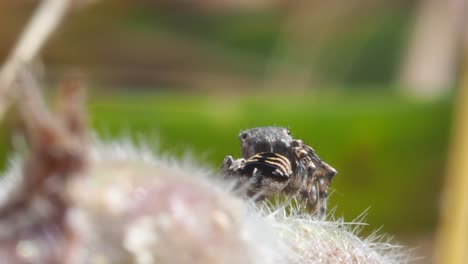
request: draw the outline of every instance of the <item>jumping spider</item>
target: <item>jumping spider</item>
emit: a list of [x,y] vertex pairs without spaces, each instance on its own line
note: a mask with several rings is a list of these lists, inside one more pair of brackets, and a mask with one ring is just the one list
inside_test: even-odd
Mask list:
[[326,214],[327,189],[337,171],[319,158],[313,149],[301,140],[293,139],[288,129],[278,127],[259,127],[240,132],[239,139],[241,144],[242,158],[234,160],[230,155],[223,160],[222,172],[225,178],[236,181],[238,189],[245,190],[246,195],[255,199],[262,199],[277,194],[282,193],[288,196],[298,196],[301,209],[305,208],[309,213],[322,217]]

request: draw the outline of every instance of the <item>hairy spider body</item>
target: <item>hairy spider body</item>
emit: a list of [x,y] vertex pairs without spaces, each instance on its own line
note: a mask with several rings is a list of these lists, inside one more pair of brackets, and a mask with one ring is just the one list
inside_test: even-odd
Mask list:
[[229,155],[224,159],[222,171],[226,178],[238,181],[237,187],[244,187],[247,195],[259,199],[281,193],[290,196],[298,196],[302,207],[311,213],[320,216],[324,216],[326,212],[327,192],[332,179],[337,173],[335,169],[319,158],[313,149],[301,140],[293,139],[288,129],[277,127],[260,127],[244,131],[239,134],[239,139],[241,144],[242,158],[235,160]]

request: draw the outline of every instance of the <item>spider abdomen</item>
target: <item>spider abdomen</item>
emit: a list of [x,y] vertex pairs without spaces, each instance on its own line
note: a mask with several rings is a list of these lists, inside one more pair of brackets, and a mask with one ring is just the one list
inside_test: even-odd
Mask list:
[[263,152],[255,155],[245,161],[245,162],[239,170],[241,177],[241,182],[245,184],[248,190],[253,193],[268,196],[280,192],[285,188],[292,173],[291,164],[288,158],[276,153],[267,152]]
[[281,155],[276,153],[267,152],[263,152],[257,154],[246,160],[243,166],[240,170],[241,174],[246,175],[252,175],[256,173],[261,173],[264,177],[268,177],[280,181],[287,181],[292,173],[291,164],[287,158]]

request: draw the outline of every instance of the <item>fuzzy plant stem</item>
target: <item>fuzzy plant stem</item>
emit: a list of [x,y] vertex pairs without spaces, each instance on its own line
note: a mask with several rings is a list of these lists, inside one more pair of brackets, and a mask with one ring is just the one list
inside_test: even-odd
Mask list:
[[462,80],[455,111],[456,115],[454,125],[454,131],[448,170],[442,195],[442,199],[440,217],[440,226],[438,232],[437,242],[435,256],[435,263],[444,264],[442,263],[459,264],[466,263],[468,256],[468,187],[468,144],[468,47],[465,47],[466,50]]

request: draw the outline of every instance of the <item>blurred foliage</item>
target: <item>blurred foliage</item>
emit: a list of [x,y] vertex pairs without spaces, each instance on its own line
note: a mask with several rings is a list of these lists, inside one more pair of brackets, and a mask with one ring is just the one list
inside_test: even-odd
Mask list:
[[178,13],[169,13],[162,10],[142,10],[129,15],[125,20],[120,21],[127,31],[139,31],[149,34],[153,34],[155,30],[162,31],[167,31],[197,40],[220,46],[227,50],[231,49],[248,53],[252,55],[268,58],[271,54],[271,51],[275,44],[279,29],[281,28],[281,14],[270,12],[233,12],[218,14],[204,15],[186,10]]
[[[69,65],[83,69],[94,81],[121,86],[138,84],[153,88],[169,86],[188,89],[196,87],[197,80],[220,75],[229,76],[228,80],[244,79],[262,81],[270,64],[280,61],[287,64],[293,61],[283,61],[277,47],[284,37],[284,24],[288,17],[287,9],[256,9],[252,10],[228,9],[209,12],[190,8],[159,6],[156,1],[144,1],[136,3],[131,1],[101,1],[90,8],[74,14],[46,47],[43,58],[49,69],[55,74]],[[358,4],[350,1],[349,8],[356,9],[351,14],[322,23],[314,20],[306,28],[311,36],[302,46],[308,48],[300,53],[314,54],[310,62],[311,74],[323,84],[379,84],[392,82],[396,75],[414,8],[412,2],[399,1],[391,3],[380,2],[372,4]],[[0,57],[5,57],[32,7],[32,3],[15,4],[0,4],[0,23],[10,27],[1,27]]]
[[[355,25],[334,36],[323,49],[318,60],[319,65],[318,70],[325,80],[332,80],[349,84],[376,83],[390,83],[398,77],[399,66],[403,48],[408,32],[407,32],[411,13],[407,10],[399,10],[395,12],[382,12],[379,16],[379,22],[374,21],[375,17],[368,17]],[[387,86],[381,86],[382,89]]]
[[[180,157],[188,153],[196,159],[217,169],[226,155],[240,156],[240,148],[237,137],[239,130],[258,126],[275,125],[289,127],[295,138],[299,138],[314,147],[319,155],[339,170],[332,187],[333,193],[330,199],[330,208],[337,207],[336,217],[343,216],[348,222],[370,207],[367,220],[371,225],[372,230],[383,225],[385,231],[396,233],[410,231],[414,233],[432,230],[435,224],[440,189],[445,161],[452,106],[447,99],[435,102],[417,103],[388,94],[350,94],[341,96],[312,94],[305,96],[273,96],[257,95],[249,97],[230,96],[226,97],[139,93],[120,93],[111,95],[95,95],[90,103],[90,122],[101,136],[107,138],[129,137],[146,145],[158,152]],[[4,141],[0,153],[5,154]]]

